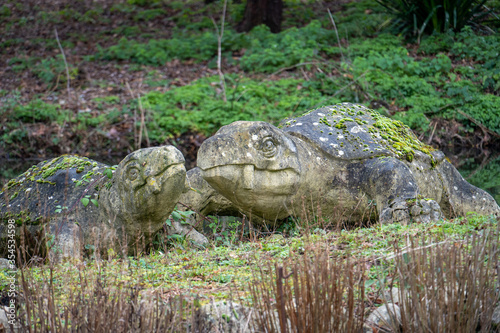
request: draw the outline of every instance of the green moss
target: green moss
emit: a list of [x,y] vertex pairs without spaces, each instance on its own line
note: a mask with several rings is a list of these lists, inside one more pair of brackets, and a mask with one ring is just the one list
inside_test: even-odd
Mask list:
[[[435,166],[436,162],[432,154],[433,148],[421,142],[414,134],[411,129],[399,121],[388,118],[375,111],[367,109],[364,110],[356,106],[341,105],[331,109],[330,114],[335,117],[344,116],[345,118],[340,119],[338,122],[334,120],[333,127],[344,130],[344,134],[351,134],[346,131],[347,127],[345,123],[349,121],[355,122],[359,125],[364,126],[373,137],[377,137],[386,141],[383,145],[385,146],[400,158],[404,158],[410,162],[414,160],[415,150],[421,151],[431,157],[431,165]],[[326,117],[322,117],[318,122],[330,127],[332,126]],[[355,135],[354,140],[359,141],[360,146],[368,147],[367,143],[362,141]],[[368,117],[361,117],[366,114]],[[349,117],[355,117],[354,120]]]
[[46,183],[51,185],[55,185],[55,183],[53,182],[42,179],[37,179],[36,182],[39,183]]
[[409,162],[413,161],[415,149],[416,150],[420,151],[430,156],[432,166],[435,166],[436,162],[431,152],[435,150],[435,149],[421,142],[414,134],[411,129],[399,121],[385,117],[375,112],[372,112],[372,116],[375,121],[373,127],[377,129],[373,133],[378,132],[383,139],[388,141],[388,147],[397,155],[402,158],[406,158]]
[[[47,183],[55,186],[55,183],[45,180],[54,175],[59,170],[66,170],[75,168],[78,174],[84,171],[86,167],[97,167],[98,163],[87,158],[83,157],[68,155],[63,155],[63,156],[41,163],[30,168],[25,172],[16,178],[9,181],[3,190],[7,190],[17,186],[21,186],[25,180],[40,183]],[[95,176],[95,171],[91,170],[81,178],[85,181],[89,181],[94,174]],[[76,185],[82,184],[80,183]]]

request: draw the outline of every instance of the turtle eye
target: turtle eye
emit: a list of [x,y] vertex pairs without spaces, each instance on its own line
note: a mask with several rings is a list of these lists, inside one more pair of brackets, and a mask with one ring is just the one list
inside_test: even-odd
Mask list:
[[133,181],[137,179],[139,175],[139,172],[137,168],[130,168],[128,172],[128,176],[129,180]]
[[272,138],[266,138],[262,141],[261,148],[262,152],[265,157],[269,158],[274,157],[277,151],[277,146],[275,142]]

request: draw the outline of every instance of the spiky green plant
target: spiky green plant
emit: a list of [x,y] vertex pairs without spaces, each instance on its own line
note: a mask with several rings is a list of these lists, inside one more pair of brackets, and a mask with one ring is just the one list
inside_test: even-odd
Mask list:
[[423,33],[441,32],[445,32],[451,29],[455,31],[460,31],[464,26],[478,24],[479,20],[492,12],[484,7],[486,0],[376,0],[380,5],[384,6],[393,17],[393,24],[395,28],[404,34],[420,38]]

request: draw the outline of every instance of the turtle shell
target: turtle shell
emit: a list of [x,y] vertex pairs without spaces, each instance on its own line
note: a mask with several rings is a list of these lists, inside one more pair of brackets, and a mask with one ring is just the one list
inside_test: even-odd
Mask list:
[[385,156],[392,156],[412,161],[416,150],[425,153],[433,159],[431,152],[433,149],[419,141],[409,127],[398,121],[390,119],[361,105],[347,103],[343,103],[317,109],[310,111],[299,117],[285,120],[281,125],[282,130],[300,138],[318,148],[328,155],[340,159],[351,160]]
[[94,161],[84,157],[65,155],[60,157],[45,161],[33,166],[21,175],[9,181],[0,193],[0,219],[15,219],[17,223],[36,224],[61,214],[71,214],[77,210],[84,209],[89,216],[96,216],[97,210],[97,196],[99,188],[105,185],[112,173],[110,167],[102,163]]

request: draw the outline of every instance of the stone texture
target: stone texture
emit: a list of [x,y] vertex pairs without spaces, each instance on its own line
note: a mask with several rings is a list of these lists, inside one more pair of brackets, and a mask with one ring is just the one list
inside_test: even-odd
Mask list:
[[[82,157],[66,155],[40,163],[18,177],[10,181],[0,194],[0,234],[6,235],[7,221],[13,219],[22,224],[33,238],[52,244],[49,254],[53,260],[80,257],[83,245],[98,245],[102,248],[127,245],[132,249],[137,239],[151,236],[159,230],[172,212],[180,196],[186,189],[186,174],[183,155],[171,145],[137,150],[124,158],[114,170],[107,165]],[[0,249],[0,256],[6,253],[5,244]],[[88,199],[87,205],[82,204],[81,198]]]
[[391,303],[398,304],[400,301],[399,289],[395,287],[392,288],[387,290],[384,290],[382,299],[386,302]]
[[500,303],[498,303],[493,312],[492,321],[492,323],[493,329],[499,330],[497,331],[500,332]]
[[397,332],[400,325],[401,319],[401,314],[399,306],[392,303],[388,303],[379,307],[372,312],[368,317],[365,323],[364,331],[367,332]]
[[205,327],[211,327],[211,332],[243,333],[250,332],[254,332],[251,314],[252,313],[251,309],[230,301],[220,301],[218,302],[212,302],[201,307],[202,318],[203,317],[206,323]]
[[[340,219],[357,222],[378,217],[382,223],[396,222],[407,223],[411,221],[424,223],[437,220],[444,215],[449,218],[472,211],[484,214],[500,214],[500,208],[489,194],[467,183],[453,166],[444,158],[444,154],[418,141],[409,128],[362,106],[345,103],[314,110],[300,117],[284,121],[282,129],[263,122],[249,122],[239,121],[223,127],[212,137],[206,140],[198,150],[198,169],[192,178],[201,177],[211,186],[203,185],[200,192],[221,195],[231,202],[234,208],[228,208],[226,201],[223,210],[237,210],[252,218],[253,223],[263,220],[270,221],[313,213],[328,219]],[[218,210],[217,204],[202,204],[205,214]]]
[[[13,319],[9,317],[12,316],[9,311],[9,308],[5,306],[1,306],[3,307],[0,307],[0,332],[12,332],[14,333],[21,332],[21,328],[20,325],[16,319]],[[10,323],[14,322],[12,325]]]

